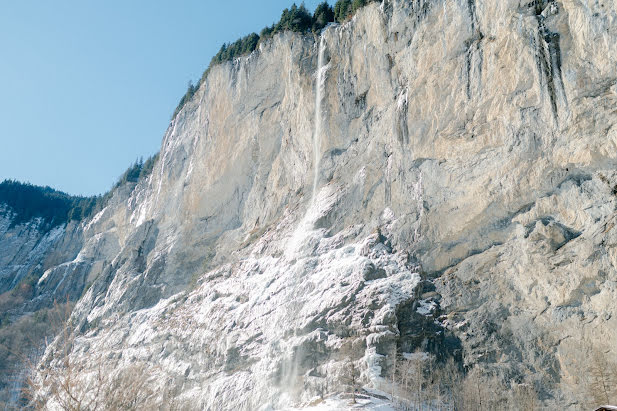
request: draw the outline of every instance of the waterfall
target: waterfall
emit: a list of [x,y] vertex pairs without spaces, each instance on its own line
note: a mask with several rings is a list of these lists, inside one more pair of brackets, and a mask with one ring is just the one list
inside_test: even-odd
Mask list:
[[324,60],[325,48],[326,46],[324,37],[322,35],[319,46],[318,61],[318,66],[316,74],[316,90],[315,109],[314,128],[313,141],[314,163],[314,177],[311,202],[314,201],[317,189],[319,177],[319,168],[321,156],[322,126],[322,102],[325,90],[325,83],[326,75],[329,65],[324,64]]
[[446,45],[448,22],[447,7],[446,3],[448,3],[444,0],[443,4],[443,8],[444,22],[442,32],[443,36],[442,37],[442,46],[443,58],[445,59],[447,55],[447,43]]

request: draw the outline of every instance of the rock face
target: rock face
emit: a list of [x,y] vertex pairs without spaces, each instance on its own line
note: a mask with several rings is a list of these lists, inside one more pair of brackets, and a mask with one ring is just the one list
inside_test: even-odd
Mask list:
[[29,224],[12,225],[13,218],[12,213],[4,207],[0,210],[0,248],[3,252],[0,256],[0,292],[5,292],[14,288],[21,281],[30,274],[32,270],[40,269],[44,261],[57,239],[63,236],[65,232],[64,227],[57,227],[51,230],[46,230],[40,226],[40,221],[33,221]]
[[[198,409],[264,409],[299,405],[324,392],[337,392],[351,363],[363,385],[379,388],[388,374],[393,352],[412,352],[418,348],[479,365],[511,381],[533,380],[545,402],[578,409],[589,399],[585,386],[589,355],[601,352],[607,362],[616,362],[617,316],[617,233],[616,220],[617,161],[617,3],[613,1],[446,1],[412,0],[368,5],[347,24],[327,26],[319,39],[286,32],[261,45],[252,55],[213,68],[195,96],[171,123],[152,176],[138,185],[119,189],[106,209],[78,228],[57,233],[64,250],[79,245],[76,256],[49,267],[39,282],[40,287],[75,280],[90,285],[72,314],[80,331],[71,358],[85,367],[99,364],[112,379],[139,363],[160,404],[168,398]],[[22,270],[2,260],[2,274],[6,279]],[[16,236],[24,244],[34,241],[22,232]]]

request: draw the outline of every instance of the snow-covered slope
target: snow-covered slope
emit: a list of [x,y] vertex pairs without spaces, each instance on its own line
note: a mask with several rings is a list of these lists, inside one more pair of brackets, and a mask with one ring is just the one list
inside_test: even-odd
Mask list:
[[12,226],[13,217],[8,208],[0,205],[0,248],[2,252],[0,256],[0,292],[4,292],[12,289],[23,279],[34,271],[41,268],[45,258],[56,241],[65,234],[65,228],[60,226],[47,230],[39,219],[23,224]]
[[[274,409],[306,405],[319,395],[342,393],[350,363],[358,372],[360,386],[379,390],[392,368],[394,352],[407,353],[420,349],[480,366],[507,382],[531,381],[545,402],[579,409],[588,399],[585,382],[589,354],[600,353],[613,363],[617,354],[608,342],[617,338],[615,238],[617,131],[617,14],[615,1],[505,1],[393,0],[364,7],[348,24],[327,26],[320,38],[284,33],[263,44],[252,55],[213,68],[196,94],[171,123],[151,177],[117,194],[105,210],[82,226],[83,246],[70,264],[88,263],[76,272],[92,284],[76,306],[73,316],[79,332],[70,359],[93,373],[101,366],[110,385],[126,371],[138,366],[159,405],[172,398],[190,409]],[[43,282],[72,275],[66,265],[51,267]]]

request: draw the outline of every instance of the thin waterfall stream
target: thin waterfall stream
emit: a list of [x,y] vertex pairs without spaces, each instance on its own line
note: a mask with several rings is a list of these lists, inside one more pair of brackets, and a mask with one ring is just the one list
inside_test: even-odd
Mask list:
[[319,180],[319,169],[321,157],[322,127],[322,102],[324,97],[326,76],[329,65],[324,63],[324,57],[326,45],[324,37],[322,35],[319,46],[318,61],[318,66],[316,74],[316,90],[315,111],[314,126],[313,141],[314,163],[314,177],[311,203],[314,202]]

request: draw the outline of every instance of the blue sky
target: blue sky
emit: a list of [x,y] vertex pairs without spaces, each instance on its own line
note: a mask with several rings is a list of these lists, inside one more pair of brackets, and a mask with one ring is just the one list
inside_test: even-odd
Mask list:
[[[136,158],[157,152],[173,111],[190,81],[197,81],[212,57],[224,42],[229,42],[278,20],[281,11],[294,1],[270,0],[264,1],[232,0],[220,1],[202,0],[170,1],[146,0],[64,1],[0,0],[0,180],[12,178],[40,185],[48,185],[72,194],[90,195],[105,192]],[[320,1],[304,1],[311,12]]]

